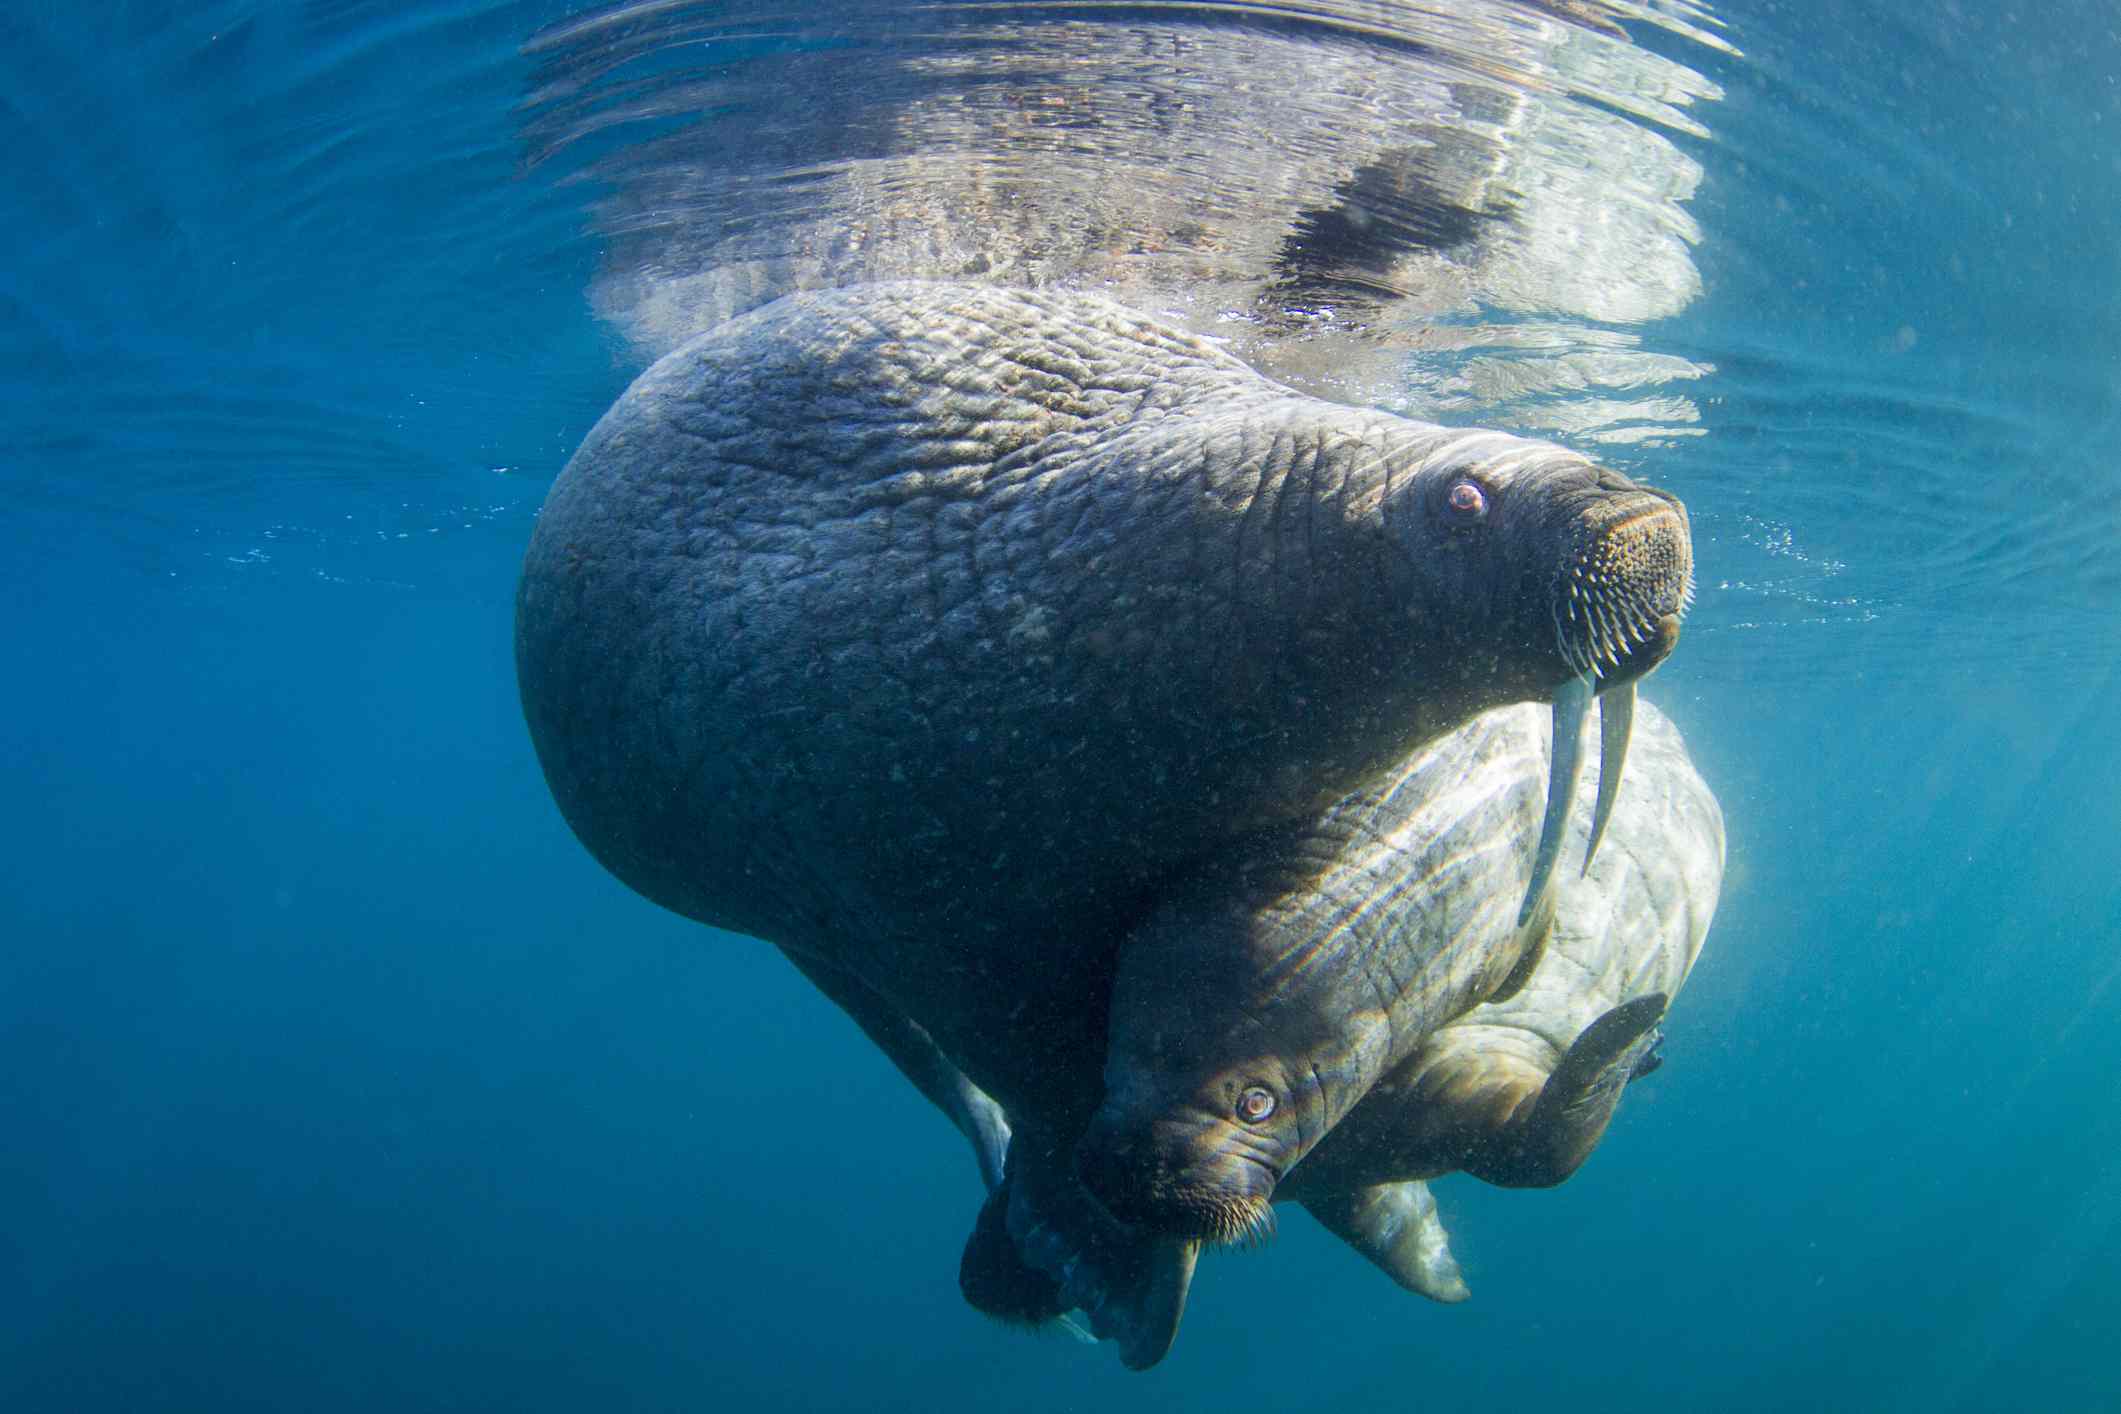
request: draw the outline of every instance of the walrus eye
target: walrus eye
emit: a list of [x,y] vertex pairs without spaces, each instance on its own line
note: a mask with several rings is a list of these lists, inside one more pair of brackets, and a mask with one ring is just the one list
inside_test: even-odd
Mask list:
[[1460,481],[1451,486],[1447,494],[1446,502],[1452,513],[1459,519],[1470,520],[1478,519],[1485,515],[1488,503],[1486,496],[1479,487],[1468,481]]
[[1243,1091],[1236,1103],[1235,1110],[1238,1118],[1247,1124],[1256,1124],[1271,1116],[1276,1106],[1275,1096],[1263,1086],[1252,1086]]

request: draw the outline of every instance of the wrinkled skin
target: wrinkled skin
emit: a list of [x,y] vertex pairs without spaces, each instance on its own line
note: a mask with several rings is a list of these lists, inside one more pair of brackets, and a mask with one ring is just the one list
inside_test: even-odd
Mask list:
[[[1103,1068],[1105,996],[1118,947],[1168,902],[1210,918],[1258,909],[1251,884],[1335,807],[1434,738],[1500,703],[1544,700],[1597,665],[1601,686],[1631,682],[1673,646],[1691,562],[1678,503],[1557,448],[1492,433],[1461,433],[1294,395],[1200,342],[1094,298],[945,285],[886,285],[789,298],[706,334],[652,367],[598,425],[554,487],[531,544],[518,597],[517,656],[526,717],[557,803],[592,853],[637,891],[691,918],[771,940],[820,978],[896,1010],[1013,1118],[1012,1149],[1059,1191],[1099,1096],[1061,1082]],[[1342,1004],[1330,967],[1293,980],[1316,1012]],[[1373,1064],[1316,1111],[1327,1123],[1353,1106]],[[1468,1003],[1492,990],[1487,959],[1463,972]],[[1164,1236],[1190,1242],[1198,1213],[1180,1210]],[[1212,1075],[1220,1058],[1194,1056],[1179,1071]],[[1139,1287],[1172,1291],[1168,1263]]]

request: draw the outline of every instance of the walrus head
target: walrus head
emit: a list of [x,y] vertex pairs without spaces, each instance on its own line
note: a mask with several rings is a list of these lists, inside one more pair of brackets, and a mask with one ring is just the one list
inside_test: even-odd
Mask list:
[[[1595,854],[1623,777],[1636,682],[1671,654],[1693,594],[1690,527],[1680,500],[1553,445],[1491,432],[1460,435],[1423,458],[1409,481],[1411,564],[1432,582],[1430,600],[1453,604],[1466,621],[1460,671],[1487,680],[1488,696],[1473,709],[1535,699],[1553,704],[1553,741],[1547,807],[1518,924],[1527,925],[1551,881],[1576,783],[1584,725],[1593,695],[1603,695],[1600,792],[1584,868]],[[1430,624],[1426,631],[1448,638],[1448,627]]]
[[[1084,1187],[1119,1221],[1143,1231],[1216,1245],[1248,1245],[1270,1239],[1275,1229],[1271,1200],[1282,1177],[1358,1099],[1380,1057],[1363,1058],[1341,1047],[1327,1019],[1332,1007],[1303,1004],[1255,1011],[1235,972],[1210,980],[1197,963],[1222,949],[1213,942],[1201,947],[1144,939],[1123,958],[1121,987],[1139,1004],[1121,1009],[1115,1020],[1105,1099],[1076,1147],[1076,1167]],[[1154,980],[1127,976],[1127,957],[1155,959]],[[1300,1015],[1315,1022],[1307,1036],[1290,1034]],[[1350,1025],[1347,1035],[1360,1041],[1367,1028]],[[1185,972],[1202,979],[1191,988],[1178,979]]]

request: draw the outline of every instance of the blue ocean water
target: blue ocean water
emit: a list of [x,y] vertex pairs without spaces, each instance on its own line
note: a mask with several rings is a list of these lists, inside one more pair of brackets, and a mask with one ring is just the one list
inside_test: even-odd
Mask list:
[[609,220],[629,147],[539,159],[540,37],[566,31],[566,5],[23,5],[1,17],[0,610],[14,668],[0,710],[0,1407],[4,1409],[1214,1409],[1238,1400],[1290,1408],[1976,1410],[2121,1407],[2121,988],[2121,719],[2121,304],[2121,36],[2108,6],[1720,5],[1723,49],[1641,20],[1627,34],[1721,90],[1668,139],[1698,166],[1699,298],[1639,333],[1694,365],[1695,428],[1618,454],[1693,509],[1702,592],[1680,651],[1652,683],[1723,801],[1732,841],[1723,907],[1664,1047],[1591,1164],[1551,1193],[1437,1185],[1475,1298],[1449,1309],[1404,1296],[1294,1214],[1267,1250],[1207,1258],[1172,1357],[1135,1376],[1104,1351],[991,1326],[961,1303],[955,1268],[980,1185],[957,1136],[770,950],[659,913],[598,870],[552,809],[517,711],[509,635],[515,569],[545,486],[643,357],[591,296],[625,247]]

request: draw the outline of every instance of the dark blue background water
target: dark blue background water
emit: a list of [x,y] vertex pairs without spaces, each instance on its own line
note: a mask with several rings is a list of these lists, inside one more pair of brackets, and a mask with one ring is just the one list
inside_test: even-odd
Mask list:
[[1728,7],[1739,59],[1685,51],[1727,89],[1701,143],[1704,298],[1666,337],[1719,372],[1702,390],[1709,435],[1643,463],[1695,507],[1704,593],[1686,646],[1655,684],[1723,799],[1733,836],[1726,902],[1652,1080],[1635,1088],[1595,1163],[1551,1194],[1439,1185],[1476,1299],[1448,1310],[1402,1295],[1295,1214],[1267,1252],[1208,1259],[1173,1358],[1135,1377],[1104,1351],[1001,1331],[961,1305],[954,1271],[979,1184],[958,1139],[769,950],[661,915],[595,869],[551,809],[518,718],[508,648],[513,570],[543,486],[634,368],[581,298],[594,264],[577,189],[517,177],[518,43],[559,7],[115,7],[0,16],[0,644],[0,1409],[19,1410],[1268,1408],[1960,1410],[2121,1407],[2121,956],[2117,403],[2121,403],[2121,41],[2104,6],[2061,4],[2022,20],[1908,4]]

